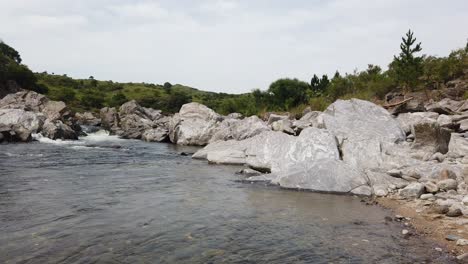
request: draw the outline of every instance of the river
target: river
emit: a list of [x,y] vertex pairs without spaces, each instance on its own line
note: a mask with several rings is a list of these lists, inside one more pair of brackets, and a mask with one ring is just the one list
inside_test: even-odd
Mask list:
[[368,206],[357,197],[286,190],[260,183],[250,184],[241,182],[235,173],[240,167],[208,165],[205,161],[193,160],[188,156],[181,156],[181,152],[194,152],[196,148],[121,139],[99,132],[76,141],[55,141],[44,139],[34,143],[0,145],[0,263],[423,263],[450,263],[447,256],[434,250],[436,246],[416,235],[406,239],[401,235],[402,223],[384,221],[391,213],[376,206]]

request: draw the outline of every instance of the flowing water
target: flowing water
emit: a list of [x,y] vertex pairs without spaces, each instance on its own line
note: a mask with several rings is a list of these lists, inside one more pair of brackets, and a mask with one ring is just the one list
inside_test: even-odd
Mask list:
[[179,154],[183,151],[193,153],[196,149],[164,144],[119,139],[99,132],[78,141],[54,141],[42,138],[36,143],[0,145],[0,263],[425,263],[450,263],[447,256],[434,250],[435,245],[416,237],[405,239],[401,236],[402,224],[383,220],[391,214],[375,206],[367,206],[356,197],[283,190],[272,186],[241,183],[235,172],[240,167],[214,166]]

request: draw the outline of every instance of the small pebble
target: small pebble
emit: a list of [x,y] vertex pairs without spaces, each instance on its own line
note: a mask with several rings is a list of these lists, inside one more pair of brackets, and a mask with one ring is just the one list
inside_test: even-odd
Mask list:
[[400,215],[395,215],[395,219],[398,220],[402,220],[404,217]]
[[405,229],[403,229],[402,232],[403,235],[405,235],[409,234],[409,231]]
[[454,235],[450,234],[446,236],[445,239],[449,241],[456,241],[460,239],[461,239],[461,237]]
[[442,252],[442,248],[436,247],[435,250],[439,252]]
[[457,246],[464,246],[468,245],[468,240],[466,239],[458,239],[456,243]]

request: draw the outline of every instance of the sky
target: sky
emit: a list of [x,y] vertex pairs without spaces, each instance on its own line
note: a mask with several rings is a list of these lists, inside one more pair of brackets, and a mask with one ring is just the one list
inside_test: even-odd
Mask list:
[[313,74],[333,74],[337,69],[342,73],[366,69],[368,64],[376,64],[385,68],[399,50],[400,37],[411,28],[422,45],[424,54],[447,56],[451,50],[465,46],[468,38],[468,1],[462,0],[300,0],[78,0],[0,0],[0,39],[19,51],[25,63],[34,71],[64,74],[77,78],[87,78],[93,75],[96,79],[126,82],[142,82],[162,84],[166,81],[183,84],[204,90],[233,93],[248,92],[255,88],[266,89],[273,80],[286,77],[309,81]]

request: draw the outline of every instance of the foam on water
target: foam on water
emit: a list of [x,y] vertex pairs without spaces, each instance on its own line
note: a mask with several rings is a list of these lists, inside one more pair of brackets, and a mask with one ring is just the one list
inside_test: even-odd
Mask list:
[[[33,139],[41,143],[59,145],[69,146],[76,149],[93,148],[100,148],[97,144],[102,143],[114,143],[126,141],[126,139],[122,139],[114,135],[110,135],[109,131],[104,130],[100,130],[94,133],[90,133],[86,136],[80,136],[78,140],[64,140],[58,139],[54,140],[46,137],[41,134],[32,134]],[[93,146],[85,146],[89,144]]]
[[109,131],[103,130],[96,131],[98,132],[88,134],[87,136],[81,137],[79,139],[84,141],[91,142],[104,142],[102,141],[109,142],[113,142],[122,141],[126,139],[122,139],[115,135],[110,135]]
[[32,138],[37,141],[41,143],[53,144],[58,145],[67,145],[76,144],[80,144],[81,142],[74,140],[63,140],[59,139],[55,140],[45,137],[41,134],[32,134]]

